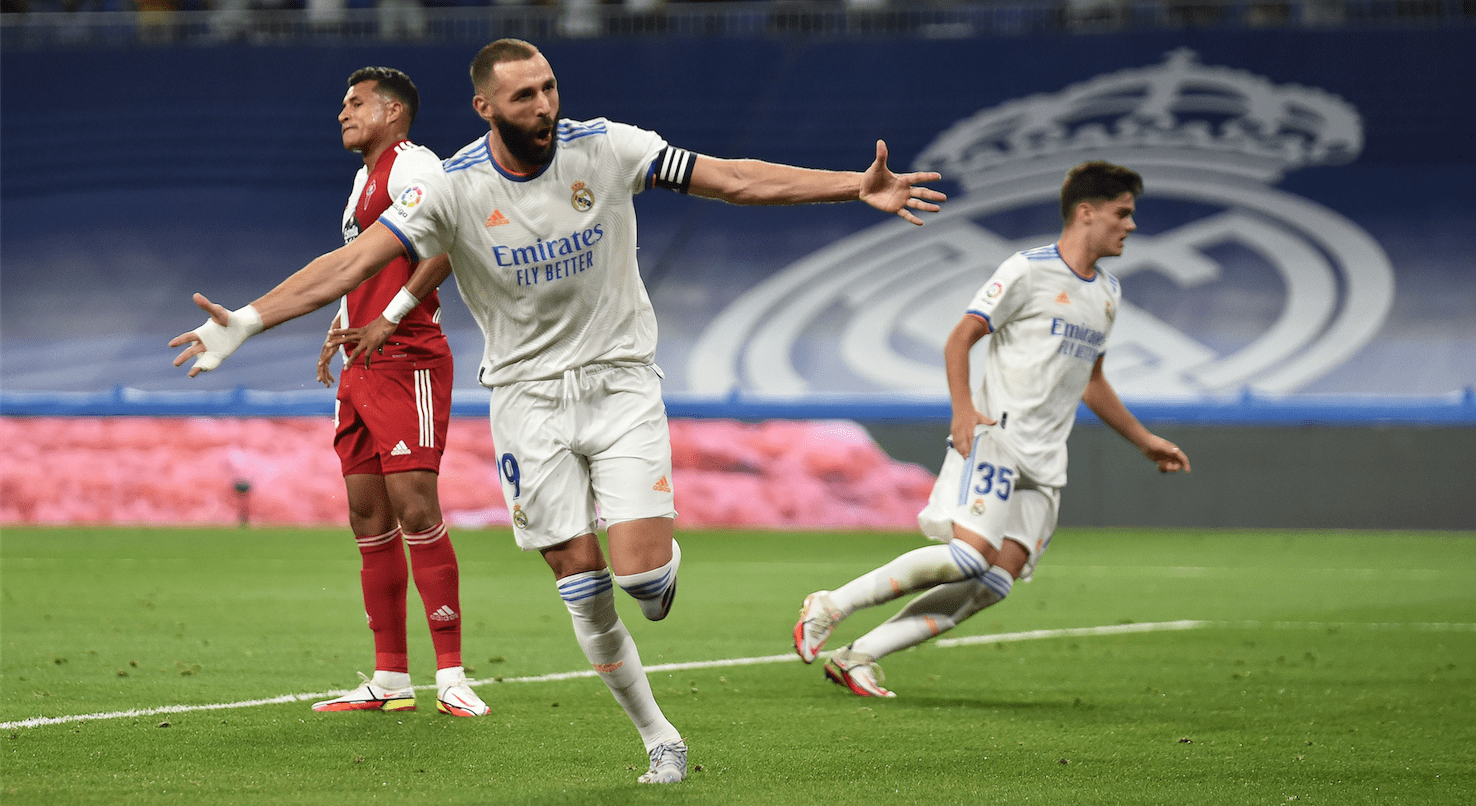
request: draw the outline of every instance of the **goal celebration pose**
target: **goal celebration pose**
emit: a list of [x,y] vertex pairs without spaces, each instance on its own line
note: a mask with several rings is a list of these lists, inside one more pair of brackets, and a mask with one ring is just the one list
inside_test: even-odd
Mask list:
[[[1189,460],[1177,446],[1147,431],[1122,403],[1103,374],[1103,350],[1122,297],[1117,278],[1095,267],[1098,259],[1122,254],[1124,240],[1136,227],[1133,217],[1143,182],[1135,171],[1097,160],[1071,169],[1060,193],[1063,232],[1056,243],[1018,253],[1005,260],[974,297],[945,343],[944,358],[952,410],[949,445],[939,476],[918,521],[924,535],[945,543],[916,549],[832,591],[817,591],[806,598],[793,634],[796,651],[805,663],[812,663],[841,620],[859,610],[925,590],[889,620],[827,657],[825,676],[861,696],[892,697],[876,660],[893,652],[922,643],[1007,597],[1016,579],[1028,579],[1054,532],[1067,468],[1067,442],[1080,401],[1165,472],[1190,471]],[[983,382],[975,391],[970,380],[970,349],[989,335]]]
[[[917,185],[940,178],[937,173],[893,174],[886,166],[886,146],[878,140],[875,160],[865,172],[822,171],[757,161],[713,158],[677,148],[653,132],[599,118],[581,122],[561,119],[558,83],[548,60],[530,43],[505,38],[484,47],[472,63],[473,106],[491,128],[434,171],[418,172],[388,211],[352,243],[316,259],[259,300],[232,312],[196,294],[210,321],[174,339],[170,346],[185,346],[174,365],[198,356],[190,374],[213,369],[250,335],[325,305],[402,254],[417,259],[448,252],[461,294],[487,340],[477,379],[492,390],[490,421],[500,456],[501,483],[520,547],[540,551],[554,574],[581,649],[640,733],[651,763],[641,782],[674,783],[685,779],[688,747],[657,705],[633,640],[614,610],[614,586],[636,598],[647,619],[664,619],[674,598],[680,553],[674,538],[670,440],[655,357],[656,320],[637,268],[634,195],[654,187],[742,204],[790,204],[858,200],[921,225],[913,211],[936,211],[944,195]],[[600,518],[608,524],[609,564],[596,536]]]

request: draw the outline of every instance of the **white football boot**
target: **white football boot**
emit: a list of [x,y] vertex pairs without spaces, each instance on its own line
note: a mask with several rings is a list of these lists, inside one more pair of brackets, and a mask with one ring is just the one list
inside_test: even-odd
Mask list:
[[661,744],[649,751],[650,769],[637,780],[641,783],[650,783],[665,784],[682,782],[687,776],[687,746],[681,740],[671,743]]
[[460,717],[486,716],[491,709],[474,693],[468,685],[462,667],[458,666],[437,670],[437,708],[439,712]]
[[316,703],[312,706],[312,710],[322,712],[361,710],[408,711],[416,709],[414,689],[407,683],[404,687],[388,688],[379,685],[369,677],[358,672],[363,682],[360,686],[337,698]]
[[823,667],[827,679],[846,687],[858,696],[891,698],[897,695],[879,684],[884,680],[884,675],[871,656],[853,651],[849,646],[833,651]]
[[812,663],[838,623],[843,619],[844,615],[833,604],[827,591],[819,591],[809,595],[805,600],[800,611],[800,617],[794,629],[794,644],[799,657],[806,663]]

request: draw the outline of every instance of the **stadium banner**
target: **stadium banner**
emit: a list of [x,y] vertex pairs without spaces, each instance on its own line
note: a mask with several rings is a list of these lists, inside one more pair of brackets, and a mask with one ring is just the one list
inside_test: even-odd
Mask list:
[[[1476,30],[1435,31],[1215,31],[952,40],[650,39],[540,42],[560,78],[565,117],[633,122],[697,152],[830,168],[863,169],[884,138],[894,169],[939,170],[951,201],[921,229],[858,204],[746,209],[654,191],[640,195],[641,265],[660,323],[659,357],[675,416],[735,416],[781,410],[853,417],[851,406],[900,406],[899,416],[927,415],[946,402],[940,345],[974,291],[1008,253],[1052,241],[1061,226],[1055,198],[1064,170],[1085,159],[1106,158],[1141,170],[1148,184],[1125,255],[1102,264],[1122,279],[1126,295],[1107,349],[1108,376],[1134,405],[1161,405],[1188,422],[1199,412],[1294,412],[1332,401],[1351,418],[1398,419],[1396,400],[1422,411],[1468,411],[1476,374],[1476,276],[1469,264],[1476,247],[1476,118],[1469,77],[1476,73]],[[341,149],[335,120],[347,74],[369,63],[405,68],[423,92],[414,138],[446,157],[486,129],[469,109],[468,51],[378,44],[374,46],[4,52],[0,242],[0,384],[5,414],[65,413],[78,399],[106,405],[75,413],[204,413],[226,404],[331,406],[331,392],[315,385],[312,370],[331,311],[308,317],[253,340],[220,371],[189,381],[163,344],[203,319],[188,299],[195,290],[233,307],[246,303],[310,259],[339,245],[339,215],[359,160]],[[458,358],[457,400],[475,400],[480,336],[448,283],[443,323]],[[100,75],[145,76],[128,90],[77,103],[76,92]],[[877,54],[909,53],[906,70]]]

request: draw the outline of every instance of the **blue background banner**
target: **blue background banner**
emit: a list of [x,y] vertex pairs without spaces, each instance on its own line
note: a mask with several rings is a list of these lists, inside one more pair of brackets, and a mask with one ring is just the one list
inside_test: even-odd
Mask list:
[[[1191,105],[1213,144],[1245,131],[1246,99],[1273,100],[1302,147],[1343,129],[1329,110],[1352,109],[1359,142],[1337,158],[1287,166],[1270,178],[1149,166],[1136,236],[1118,267],[1137,329],[1120,324],[1107,348],[1128,397],[1257,394],[1449,396],[1476,384],[1476,157],[1476,31],[1198,32],[945,41],[619,40],[550,43],[544,48],[560,79],[566,118],[608,117],[655,130],[677,145],[716,156],[757,158],[823,168],[864,169],[879,137],[888,141],[894,169],[908,168],[960,122],[984,112],[1038,101],[1036,115],[1064,114],[1070,90],[1162,67],[1180,47],[1250,96],[1176,73],[1177,126]],[[313,368],[330,310],[255,338],[220,371],[187,381],[164,342],[203,319],[188,297],[196,290],[231,307],[245,304],[318,254],[340,245],[339,218],[359,158],[341,150],[335,118],[348,73],[372,63],[409,71],[423,94],[414,138],[447,157],[486,128],[471,110],[467,52],[442,47],[356,46],[3,53],[0,202],[0,385],[8,392],[102,393],[248,389],[316,396]],[[860,204],[745,209],[653,191],[640,197],[641,265],[661,323],[660,361],[673,397],[891,395],[936,401],[943,381],[937,343],[1008,246],[1053,236],[1059,225],[1049,203],[1063,159],[1091,154],[1067,149],[1040,161],[1045,169],[1012,182],[950,173],[941,184],[959,214],[914,231]],[[458,392],[475,392],[474,365],[482,339],[449,287],[444,322],[458,357]],[[1078,104],[1072,126],[1118,135],[1153,99],[1135,96],[1087,120]],[[858,365],[848,352],[876,343],[893,371]],[[1364,243],[1376,270],[1352,272],[1348,239]],[[890,256],[868,275],[846,250]],[[816,273],[786,294],[784,282],[809,266]],[[760,324],[729,327],[745,309]]]

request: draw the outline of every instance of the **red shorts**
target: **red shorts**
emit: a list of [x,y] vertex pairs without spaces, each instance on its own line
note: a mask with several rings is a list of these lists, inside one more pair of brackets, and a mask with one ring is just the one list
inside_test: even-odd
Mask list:
[[345,368],[341,374],[335,409],[335,430],[334,447],[340,458],[343,475],[362,474],[384,475],[419,470],[438,472],[447,437],[453,375],[453,362],[449,361],[427,368],[379,366],[369,369],[359,366]]

